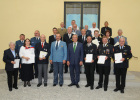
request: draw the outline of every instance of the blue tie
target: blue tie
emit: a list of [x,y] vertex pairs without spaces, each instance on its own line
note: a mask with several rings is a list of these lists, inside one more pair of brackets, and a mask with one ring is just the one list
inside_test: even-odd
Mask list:
[[56,49],[57,51],[58,48],[58,42],[57,40]]

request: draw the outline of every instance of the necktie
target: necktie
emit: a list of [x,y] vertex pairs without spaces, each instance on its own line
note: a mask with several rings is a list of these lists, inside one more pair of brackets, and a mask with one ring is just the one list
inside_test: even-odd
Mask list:
[[75,54],[76,47],[76,43],[74,43],[74,48],[73,49]]
[[43,47],[43,42],[42,44],[42,49]]
[[57,40],[56,49],[57,51],[58,48],[58,42]]
[[84,35],[82,39],[83,41],[84,43]]

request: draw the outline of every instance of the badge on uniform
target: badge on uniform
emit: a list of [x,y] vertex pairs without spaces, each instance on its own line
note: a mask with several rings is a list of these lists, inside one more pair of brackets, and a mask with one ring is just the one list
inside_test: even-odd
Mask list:
[[47,51],[47,49],[44,49],[44,51]]
[[110,52],[110,50],[108,49],[106,49],[106,54],[109,54]]

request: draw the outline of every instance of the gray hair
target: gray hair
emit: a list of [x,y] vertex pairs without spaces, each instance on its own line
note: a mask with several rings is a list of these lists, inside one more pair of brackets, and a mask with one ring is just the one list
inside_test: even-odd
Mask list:
[[76,34],[75,34],[71,37],[76,36],[77,36],[78,39],[78,35]]
[[120,41],[122,38],[125,42],[125,39],[126,38],[122,37],[118,40]]
[[122,29],[118,29],[118,33],[119,31],[123,32]]
[[11,42],[10,41],[9,46],[12,44],[16,45],[15,44],[15,42]]

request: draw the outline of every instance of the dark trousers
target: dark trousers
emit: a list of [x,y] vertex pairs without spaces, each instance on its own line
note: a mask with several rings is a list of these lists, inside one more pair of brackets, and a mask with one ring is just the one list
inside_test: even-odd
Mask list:
[[80,79],[80,65],[78,64],[70,64],[70,75],[72,84],[78,84],[78,83]]
[[94,72],[96,69],[96,73],[99,73],[99,68],[97,62],[98,59],[96,59],[95,62],[95,67]]
[[68,72],[68,67],[66,62],[65,67],[65,72]]
[[84,67],[85,65],[85,70],[87,82],[88,85],[93,86],[94,86],[94,71],[95,67],[94,64],[85,64]]
[[34,66],[35,77],[38,77],[38,63],[36,62],[35,61]]
[[53,64],[50,64],[50,71],[53,71]]
[[125,85],[126,77],[127,72],[127,68],[115,68],[116,74],[116,87],[119,89],[124,89]]
[[[14,87],[12,86],[17,87],[17,81],[18,73],[18,69],[16,69],[12,71],[6,71],[7,74],[8,86],[10,88]],[[13,77],[11,76],[14,76],[14,83],[13,81]]]
[[[104,78],[104,86],[106,88],[108,87],[109,75],[110,74],[110,66],[101,66],[99,65],[99,82],[98,82],[98,85],[102,87],[102,84],[103,84],[103,78]],[[103,77],[103,76],[105,76]],[[105,78],[104,77],[105,77]]]
[[63,62],[53,62],[53,66],[54,76],[54,82],[52,83],[57,84],[58,84],[58,74],[59,76],[59,84],[62,85],[63,85]]

